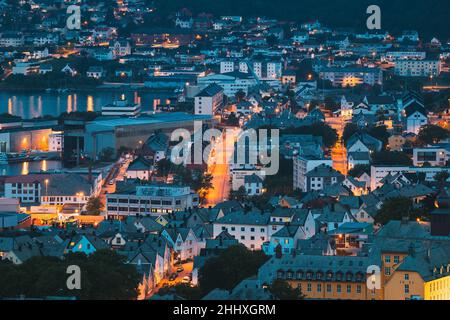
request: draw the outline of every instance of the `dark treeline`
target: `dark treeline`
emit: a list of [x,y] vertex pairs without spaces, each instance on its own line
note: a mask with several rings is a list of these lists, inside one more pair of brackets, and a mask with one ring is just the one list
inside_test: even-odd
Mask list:
[[380,6],[382,15],[382,29],[397,34],[404,30],[417,30],[427,38],[438,36],[446,40],[450,35],[450,29],[448,23],[450,8],[450,0],[430,0],[426,1],[420,0],[282,0],[278,1],[270,0],[173,0],[155,0],[157,9],[161,15],[173,13],[181,8],[187,8],[194,13],[208,12],[217,15],[265,16],[276,18],[280,20],[288,20],[303,22],[318,19],[322,22],[332,27],[345,27],[354,28],[357,32],[366,30],[366,20],[368,16],[365,11],[369,5],[376,4]]

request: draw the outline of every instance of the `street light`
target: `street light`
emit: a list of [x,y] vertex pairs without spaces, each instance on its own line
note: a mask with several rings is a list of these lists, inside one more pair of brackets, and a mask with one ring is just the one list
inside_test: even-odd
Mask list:
[[46,194],[45,193],[47,199],[48,194],[48,187],[49,179],[45,179],[44,183],[45,181],[45,188],[46,192],[45,190]]

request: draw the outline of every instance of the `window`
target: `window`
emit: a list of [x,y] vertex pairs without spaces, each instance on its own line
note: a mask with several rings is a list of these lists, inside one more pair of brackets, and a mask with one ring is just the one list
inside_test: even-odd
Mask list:
[[385,263],[390,263],[391,262],[390,257],[390,255],[386,255],[385,258]]
[[404,287],[404,292],[405,294],[409,294],[409,284],[405,284]]
[[347,285],[347,293],[351,293],[351,285]]
[[332,292],[332,289],[331,284],[327,284],[327,292],[330,293]]
[[322,286],[320,283],[318,284],[317,285],[317,292],[321,292]]
[[341,293],[341,286],[339,283],[337,286],[337,293]]
[[385,267],[385,275],[389,275],[388,276],[391,274],[390,269],[390,267]]
[[397,255],[395,256],[394,257],[394,263],[397,264],[399,263],[399,256]]
[[308,283],[307,286],[307,292],[311,292],[312,288],[311,287],[311,283]]
[[409,280],[409,274],[404,274],[404,280]]
[[359,295],[361,292],[361,285],[357,285],[356,291]]

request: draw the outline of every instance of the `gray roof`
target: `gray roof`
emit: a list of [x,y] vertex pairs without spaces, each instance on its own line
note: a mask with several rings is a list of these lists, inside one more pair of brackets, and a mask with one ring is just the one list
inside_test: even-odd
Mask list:
[[270,217],[270,213],[251,212],[245,213],[241,211],[236,212],[232,212],[217,220],[216,223],[224,224],[241,225],[268,225]]

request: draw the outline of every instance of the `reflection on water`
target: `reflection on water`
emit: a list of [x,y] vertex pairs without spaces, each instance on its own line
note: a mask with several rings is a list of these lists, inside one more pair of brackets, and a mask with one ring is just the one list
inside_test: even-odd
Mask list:
[[[54,92],[36,93],[24,93],[0,92],[0,113],[8,113],[28,119],[46,115],[57,116],[64,112],[85,111],[100,111],[102,106],[111,103],[120,97],[124,93],[119,91],[103,91],[99,92],[66,92],[58,93]],[[173,94],[165,92],[158,93],[142,92],[134,92],[125,93],[130,102],[140,103],[143,111],[155,111],[158,104],[163,103],[167,104],[170,103],[169,98],[173,98]]]
[[0,165],[0,176],[13,175],[26,175],[30,173],[42,172],[61,169],[63,167],[61,162],[56,160],[43,160],[39,161],[27,162],[8,164],[9,165]]

